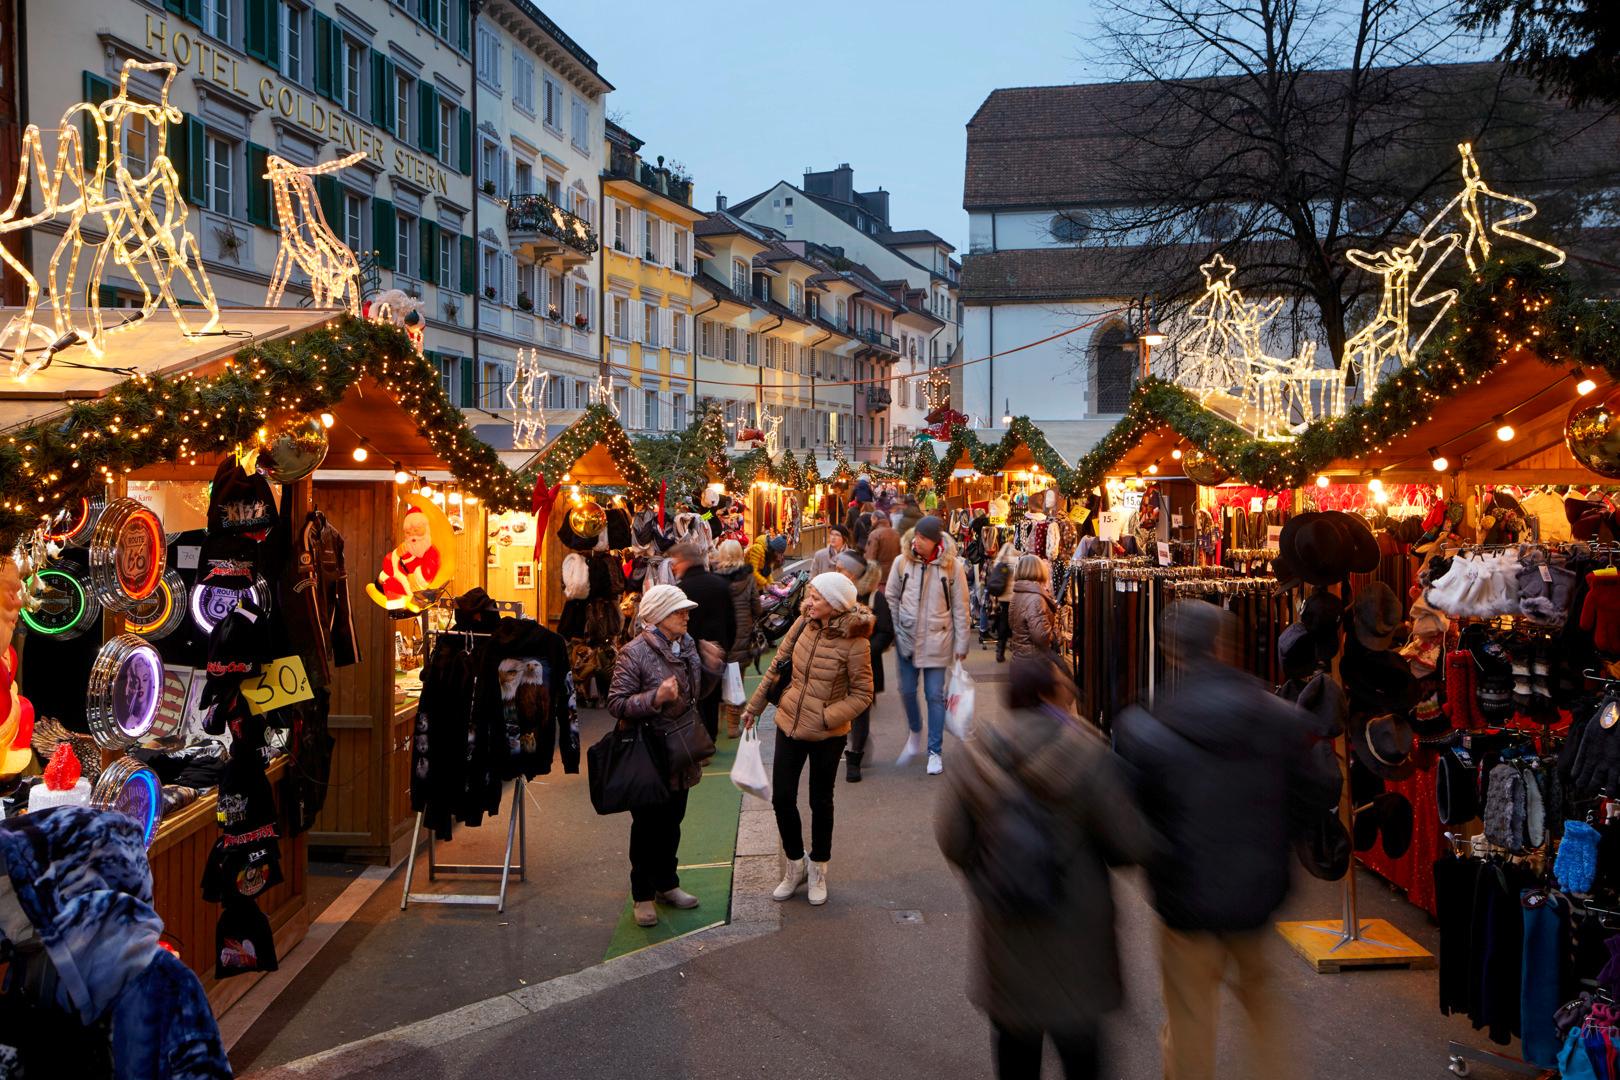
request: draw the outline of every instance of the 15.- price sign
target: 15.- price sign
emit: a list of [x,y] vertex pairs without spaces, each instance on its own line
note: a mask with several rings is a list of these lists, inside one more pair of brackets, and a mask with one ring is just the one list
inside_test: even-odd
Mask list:
[[250,712],[256,715],[264,715],[277,709],[313,698],[304,666],[299,656],[287,656],[267,664],[259,676],[246,678],[241,685],[241,692]]

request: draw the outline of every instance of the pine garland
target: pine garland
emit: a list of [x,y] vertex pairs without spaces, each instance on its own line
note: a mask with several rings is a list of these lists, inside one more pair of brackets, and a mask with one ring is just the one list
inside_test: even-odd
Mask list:
[[554,485],[596,444],[604,444],[611,459],[623,478],[632,505],[638,508],[654,505],[658,496],[657,485],[644,466],[628,436],[610,409],[600,402],[592,404],[566,429],[551,442],[534,462],[534,468]]

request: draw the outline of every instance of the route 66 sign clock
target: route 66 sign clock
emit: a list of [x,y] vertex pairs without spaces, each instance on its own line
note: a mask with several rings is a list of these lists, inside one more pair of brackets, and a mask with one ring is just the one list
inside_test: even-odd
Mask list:
[[97,600],[108,609],[123,612],[148,599],[160,586],[166,567],[166,537],[162,524],[154,512],[134,499],[120,498],[109,503],[97,522],[90,544],[91,583]]

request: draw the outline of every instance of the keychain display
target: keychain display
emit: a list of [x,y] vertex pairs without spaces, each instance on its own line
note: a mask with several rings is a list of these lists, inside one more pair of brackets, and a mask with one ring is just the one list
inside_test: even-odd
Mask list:
[[128,631],[150,640],[161,640],[172,634],[186,618],[188,593],[184,581],[175,570],[167,570],[161,577],[158,588],[145,600],[133,606],[126,614],[126,627]]
[[109,502],[96,524],[89,547],[91,582],[97,601],[110,610],[124,612],[151,596],[158,588],[166,568],[166,535],[158,516],[146,506],[132,499],[121,498]]
[[98,809],[119,811],[143,826],[145,844],[149,847],[155,835],[162,813],[162,785],[154,771],[133,758],[123,756],[102,772],[92,790],[91,805]]
[[102,748],[120,750],[147,738],[162,738],[172,734],[177,720],[159,710],[164,677],[163,662],[154,646],[134,634],[124,633],[108,640],[99,651],[91,670],[87,691],[87,717],[92,734]]
[[30,582],[30,592],[36,604],[32,609],[26,604],[21,612],[21,619],[31,631],[62,641],[72,640],[99,626],[102,607],[87,585],[87,572],[82,565],[71,560],[60,560],[52,566],[38,572],[36,580]]

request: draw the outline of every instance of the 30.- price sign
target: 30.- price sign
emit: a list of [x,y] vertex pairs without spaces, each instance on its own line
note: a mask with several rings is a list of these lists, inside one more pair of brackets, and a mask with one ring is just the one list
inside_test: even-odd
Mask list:
[[245,679],[241,685],[241,692],[250,712],[256,715],[263,715],[280,708],[313,698],[305,668],[299,656],[289,656],[270,662],[258,676]]

